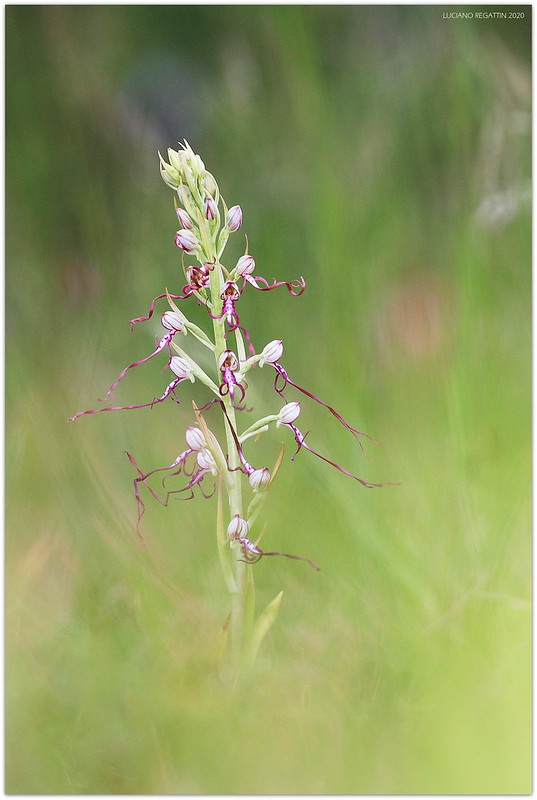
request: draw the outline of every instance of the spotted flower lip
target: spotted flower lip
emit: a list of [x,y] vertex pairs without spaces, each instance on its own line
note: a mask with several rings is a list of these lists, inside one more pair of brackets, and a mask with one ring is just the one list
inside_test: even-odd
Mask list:
[[224,300],[228,298],[234,301],[238,300],[240,296],[240,292],[238,286],[234,281],[228,280],[225,284],[220,296]]
[[219,359],[218,365],[220,370],[223,371],[226,369],[230,369],[235,372],[239,367],[239,363],[237,358],[233,351],[229,350],[224,350]]
[[[209,316],[215,320],[225,319],[229,328],[229,332],[240,330],[244,335],[249,350],[252,356],[255,356],[255,351],[249,333],[244,327],[240,325],[240,319],[235,307],[236,302],[240,299],[240,291],[236,282],[229,280],[225,284],[219,298],[223,301],[222,309],[220,314],[215,315],[208,309]],[[227,338],[227,332],[223,336]]]
[[242,383],[237,378],[235,373],[239,370],[239,363],[235,354],[230,350],[225,350],[221,355],[218,362],[219,368],[222,374],[222,382],[219,388],[220,395],[225,396],[229,394],[233,406],[238,410],[243,410],[243,407],[236,406],[235,396],[237,388],[240,393],[239,403],[243,400],[245,395],[245,388]]
[[231,280],[226,282],[220,296],[223,301],[222,311],[220,317],[225,317],[228,324],[232,329],[236,326],[239,327],[239,317],[237,312],[235,309],[235,304],[240,297],[240,293],[237,284]]

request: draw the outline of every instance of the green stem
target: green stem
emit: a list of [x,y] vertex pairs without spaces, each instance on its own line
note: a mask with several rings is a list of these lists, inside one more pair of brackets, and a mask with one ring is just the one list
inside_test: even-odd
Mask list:
[[[247,610],[249,593],[253,591],[253,580],[250,566],[240,560],[240,552],[230,550],[231,566],[234,578],[234,587],[232,591],[230,628],[232,655],[236,670],[241,668],[246,643],[249,639],[253,610]],[[237,514],[244,519],[241,486],[241,476],[239,455],[229,425],[224,423],[229,464],[228,479],[225,483],[228,493],[230,520]],[[220,297],[223,283],[220,264],[218,262],[211,273],[210,285],[214,316],[221,312],[221,303],[216,302]],[[215,346],[215,359],[217,371],[220,356],[227,347],[225,337],[225,319],[213,319],[213,326]],[[222,397],[230,423],[237,431],[235,411],[229,394]]]

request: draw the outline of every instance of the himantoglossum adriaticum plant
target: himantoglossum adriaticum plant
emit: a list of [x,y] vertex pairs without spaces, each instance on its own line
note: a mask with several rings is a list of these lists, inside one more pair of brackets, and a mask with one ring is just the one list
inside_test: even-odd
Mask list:
[[[141,487],[166,507],[172,497],[192,498],[197,490],[207,499],[217,492],[217,544],[223,575],[232,598],[229,625],[231,633],[231,651],[237,664],[253,663],[262,640],[277,615],[281,597],[281,591],[254,622],[252,566],[268,555],[306,561],[316,569],[320,568],[307,557],[262,549],[254,532],[257,518],[281,464],[283,444],[272,468],[248,461],[245,452],[271,426],[289,430],[297,446],[292,460],[302,448],[366,487],[383,485],[369,483],[315,450],[297,426],[301,408],[299,400],[288,400],[285,393],[289,387],[322,406],[363,445],[360,437],[373,438],[351,426],[333,407],[291,379],[281,363],[284,349],[282,340],[273,340],[256,353],[251,337],[241,321],[238,310],[245,291],[271,291],[283,286],[295,298],[303,293],[306,285],[302,277],[287,281],[269,280],[256,273],[256,262],[247,249],[232,268],[223,264],[222,257],[229,236],[242,226],[241,206],[227,207],[212,174],[206,170],[202,161],[185,142],[178,151],[168,149],[168,162],[159,156],[162,179],[174,192],[175,209],[179,224],[174,243],[181,250],[185,283],[179,294],[161,293],[152,302],[146,315],[131,320],[131,328],[152,318],[158,301],[165,300],[170,308],[161,314],[163,334],[151,353],[125,367],[107,391],[102,407],[77,413],[69,421],[87,415],[110,411],[150,408],[169,399],[179,403],[180,384],[185,381],[202,384],[201,405],[194,407],[195,423],[185,429],[186,446],[171,464],[144,471],[131,453],[126,453],[135,470],[134,489],[138,512],[137,529],[140,536],[140,524],[145,509]],[[137,405],[114,405],[114,392],[129,371],[162,355],[167,359],[164,369],[171,378],[158,396]],[[280,404],[274,413],[251,422],[253,409],[247,405],[248,379],[253,368],[274,370],[274,392]],[[187,352],[190,339],[195,339],[213,354],[214,364],[210,375]],[[212,336],[189,320],[183,309],[193,302],[206,308],[212,327]],[[225,441],[219,440],[206,414],[212,408],[222,413]],[[151,480],[157,473],[165,490],[157,492]],[[170,480],[180,477],[180,488],[168,488]]]

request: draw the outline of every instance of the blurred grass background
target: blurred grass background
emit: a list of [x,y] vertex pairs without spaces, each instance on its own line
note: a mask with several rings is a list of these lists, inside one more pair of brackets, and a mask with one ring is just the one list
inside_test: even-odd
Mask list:
[[[523,794],[531,791],[530,654],[530,572],[531,6],[501,7],[524,15],[510,20],[446,20],[441,6],[7,6],[6,15],[7,370],[6,487],[6,792],[18,794]],[[164,287],[181,288],[171,193],[159,178],[156,154],[186,137],[214,174],[229,205],[239,203],[259,274],[284,280],[303,274],[309,287],[303,297],[246,292],[240,315],[259,347],[272,338],[283,338],[287,371],[383,443],[366,462],[354,442],[323,409],[303,404],[303,431],[312,428],[311,444],[370,481],[398,481],[401,485],[368,491],[305,452],[284,464],[267,511],[266,547],[309,556],[323,567],[318,574],[302,563],[268,558],[255,568],[260,606],[284,588],[282,611],[251,679],[232,696],[214,674],[214,643],[228,610],[213,539],[214,500],[149,507],[143,523],[148,547],[138,546],[128,449],[147,468],[171,462],[182,448],[196,386],[181,404],[65,422],[75,411],[92,407],[123,366],[149,352],[154,330],[127,326]],[[132,373],[117,399],[141,403],[163,389],[165,379],[150,365]],[[258,375],[259,408],[275,409],[268,376]],[[240,234],[225,251],[230,264],[242,251]]]

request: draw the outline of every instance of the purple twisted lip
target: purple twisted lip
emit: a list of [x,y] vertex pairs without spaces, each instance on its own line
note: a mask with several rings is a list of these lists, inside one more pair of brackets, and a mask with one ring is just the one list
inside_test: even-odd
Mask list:
[[[277,363],[272,363],[277,374],[274,381],[274,390],[278,393],[286,403],[287,401],[283,392],[287,385],[289,384],[324,407],[348,430],[349,430],[359,443],[364,455],[368,455],[359,437],[363,436],[369,439],[374,443],[380,446],[379,444],[372,436],[353,427],[332,407],[315,395],[297,384],[291,380],[283,367]],[[278,387],[278,383],[281,378],[284,386]]]
[[271,552],[263,551],[255,545],[246,537],[234,537],[234,541],[238,541],[241,546],[241,551],[244,558],[239,560],[252,564],[259,562],[264,556],[281,556],[296,560],[303,560],[310,564],[315,570],[319,571],[320,567],[308,558],[296,555],[279,552]]
[[[271,285],[265,278],[258,276],[252,276],[244,273],[241,277],[244,279],[243,292],[245,287],[245,282],[247,282],[255,288],[261,291],[269,291],[280,286],[286,286],[291,295],[296,296],[300,296],[304,291],[306,287],[306,283],[303,277],[289,281],[276,281],[275,279]],[[264,286],[259,286],[258,282],[264,283]]]
[[153,315],[155,309],[155,305],[158,300],[168,297],[172,299],[187,299],[192,295],[194,291],[198,291],[203,288],[208,284],[210,271],[214,268],[213,262],[207,262],[200,266],[192,266],[187,269],[187,275],[189,282],[182,288],[183,294],[179,295],[171,294],[165,292],[155,297],[151,303],[147,315],[138,318],[130,319],[130,326],[132,331],[138,322],[144,322],[149,320]]
[[230,471],[240,470],[248,475],[255,471],[251,464],[246,459],[235,429],[227,413],[224,402],[220,401],[221,408],[224,414],[234,440],[242,467],[238,467]]
[[243,385],[237,381],[235,371],[238,367],[238,362],[235,355],[230,351],[224,351],[221,357],[220,364],[220,368],[223,380],[219,387],[219,392],[221,396],[225,396],[229,394],[233,407],[237,410],[243,410],[245,406],[237,406],[235,399],[235,389],[238,388],[241,394],[239,401],[240,402],[245,398],[245,389]]
[[140,365],[150,360],[167,347],[168,349],[170,358],[168,362],[169,365],[172,355],[170,345],[177,331],[173,330],[166,334],[158,343],[154,351],[148,356],[140,360],[134,362],[124,368],[114,383],[110,387],[106,395],[102,400],[103,403],[108,398],[113,399],[113,394],[118,385],[125,376],[129,369]]
[[183,294],[188,297],[195,291],[200,291],[208,286],[210,279],[210,273],[215,267],[215,262],[206,262],[200,266],[195,265],[187,268],[186,273],[189,282],[183,287]]
[[238,329],[241,330],[245,337],[250,354],[255,355],[255,349],[252,344],[250,335],[244,327],[240,325],[240,319],[235,307],[235,304],[240,297],[240,293],[235,283],[228,280],[220,296],[223,301],[222,310],[219,315],[213,315],[207,304],[207,310],[211,318],[215,320],[221,320],[224,316],[229,327],[227,332],[223,334],[227,340],[227,333],[231,333]]
[[229,393],[233,407],[237,410],[243,410],[245,407],[236,404],[235,395],[236,394],[235,389],[238,388],[241,394],[238,402],[241,403],[245,396],[245,389],[237,380],[234,372],[227,366],[223,371],[223,380],[219,387],[219,392],[221,396],[225,396]]
[[119,406],[111,406],[79,412],[67,420],[71,422],[84,415],[93,414],[109,411],[126,410],[130,410],[148,407],[152,407],[157,403],[163,402],[165,400],[171,395],[173,400],[178,403],[180,402],[173,394],[176,387],[185,378],[177,378],[168,384],[164,394],[157,398],[154,398],[151,402],[147,403],[133,405]]
[[377,483],[371,483],[364,480],[344,468],[335,462],[322,455],[305,443],[305,439],[309,432],[302,434],[298,428],[293,423],[283,423],[293,431],[298,447],[295,453],[290,460],[294,460],[299,451],[303,447],[307,450],[335,468],[344,474],[354,479],[367,488],[381,487],[387,485],[393,485],[395,484]]
[[144,322],[149,320],[153,316],[155,305],[158,300],[166,297],[170,297],[172,299],[187,299],[188,295],[178,295],[163,293],[154,298],[150,306],[147,316],[136,318],[130,320],[130,326],[132,331],[135,325],[139,322]]
[[[367,456],[364,446],[359,437],[365,436],[376,444],[379,444],[373,437],[353,427],[332,407],[315,395],[297,384],[291,380],[282,366],[277,363],[272,363],[277,374],[274,381],[274,389],[286,403],[287,401],[284,394],[285,387],[289,384],[327,409],[346,429],[350,431],[359,444],[364,454]],[[292,430],[298,446],[297,450],[292,457],[293,461],[302,447],[307,450],[335,468],[344,474],[358,481],[363,486],[368,488],[381,487],[387,485],[396,485],[398,484],[380,483],[373,483],[366,481],[355,475],[340,465],[317,452],[304,441],[309,432],[304,435],[300,431],[293,423],[284,423]],[[283,386],[278,387],[279,380],[283,381]]]
[[[189,500],[194,497],[193,487],[199,486],[201,492],[207,500],[216,492],[216,482],[211,493],[206,495],[201,485],[204,478],[211,471],[205,467],[193,472],[186,472],[185,463],[189,456],[194,454],[195,450],[189,449],[179,455],[177,459],[169,466],[157,468],[146,473],[142,472],[133,455],[125,451],[127,457],[138,473],[138,477],[133,480],[135,498],[136,498],[138,514],[136,528],[138,536],[144,541],[140,528],[141,520],[145,512],[146,507],[140,495],[140,483],[146,486],[153,497],[162,505],[167,507],[171,496],[190,490],[190,496],[181,499]],[[186,485],[180,489],[167,491],[165,498],[161,497],[146,480],[157,472],[168,471],[177,467],[176,471],[167,476],[163,480],[163,486],[166,478],[178,475],[182,472],[190,479]]]

